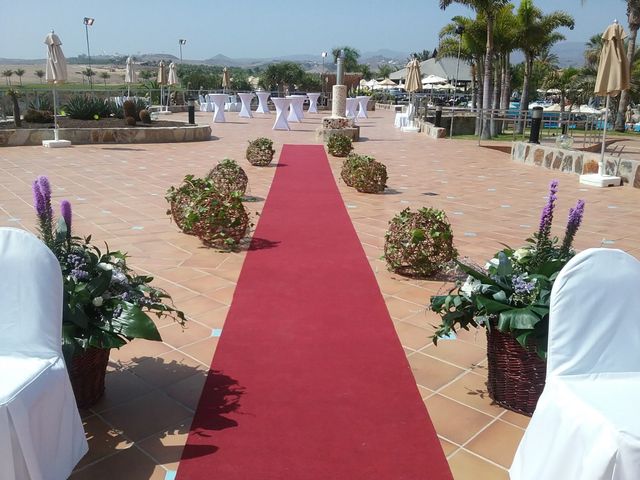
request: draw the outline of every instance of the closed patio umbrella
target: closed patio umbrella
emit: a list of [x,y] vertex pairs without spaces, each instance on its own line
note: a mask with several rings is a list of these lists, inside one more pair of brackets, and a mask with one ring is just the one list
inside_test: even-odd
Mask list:
[[45,38],[44,42],[47,46],[46,77],[46,82],[52,84],[54,113],[54,141],[59,143],[59,128],[57,118],[57,105],[56,84],[64,83],[67,79],[67,62],[61,48],[62,43],[57,35],[52,30]]
[[[418,60],[414,58],[407,65],[407,74],[405,84],[405,89],[411,94],[410,101],[413,104],[415,100],[415,96],[412,94],[422,89],[421,75],[420,68],[420,64]],[[414,107],[410,111],[409,120],[412,124],[415,116],[415,104]]]
[[130,94],[130,84],[135,83],[136,81],[136,75],[135,68],[132,57],[130,55],[126,61],[125,76],[124,81],[128,84],[128,88],[127,95],[129,98]]
[[227,67],[224,67],[222,77],[222,83],[223,91],[224,91],[230,87],[230,78],[229,73]]
[[[597,177],[593,179],[598,186],[604,186],[603,181],[609,186],[614,183],[606,183],[606,177],[604,157],[610,98],[629,88],[630,81],[629,64],[623,41],[627,36],[619,22],[615,21],[605,31],[602,36],[603,42],[595,85],[594,94],[601,96],[606,96],[606,101],[600,162]],[[588,183],[592,176],[582,175],[581,182]],[[611,177],[611,182],[618,182],[620,177]]]
[[170,89],[171,85],[177,85],[179,82],[177,74],[176,69],[177,68],[174,62],[171,62],[169,66],[169,71],[167,79],[168,90],[167,107],[167,112],[169,108],[170,98]]
[[167,82],[168,79],[164,61],[161,60],[158,65],[158,71],[157,82],[160,86],[161,91],[160,94],[160,105],[163,106],[164,91],[163,87]]

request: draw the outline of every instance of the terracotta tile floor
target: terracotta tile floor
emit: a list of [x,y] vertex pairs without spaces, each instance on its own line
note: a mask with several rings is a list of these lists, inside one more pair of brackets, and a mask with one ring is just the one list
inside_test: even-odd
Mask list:
[[[200,143],[128,145],[84,145],[55,151],[38,147],[0,148],[0,224],[35,230],[30,184],[37,175],[49,175],[56,202],[68,198],[74,206],[76,234],[93,234],[94,239],[130,253],[132,266],[155,277],[157,285],[165,287],[191,320],[184,330],[168,322],[160,325],[164,343],[137,341],[111,354],[106,395],[98,405],[82,413],[91,449],[72,479],[126,478],[130,480],[162,479],[177,466],[205,375],[216,347],[245,253],[221,253],[203,248],[197,239],[183,234],[167,219],[164,192],[188,173],[203,175],[225,156],[239,161],[250,178],[249,194],[255,198],[246,205],[254,213],[261,211],[276,169],[252,167],[243,159],[248,140],[262,135],[273,138],[278,152],[283,143],[315,143],[314,131],[323,115],[310,115],[288,132],[272,132],[273,114],[244,120],[229,112],[227,124],[212,124],[214,140]],[[453,225],[458,252],[481,264],[505,243],[518,247],[535,230],[550,180],[560,179],[556,233],[561,235],[566,212],[579,197],[587,201],[585,220],[575,244],[580,249],[597,246],[618,247],[638,256],[640,252],[640,191],[628,187],[602,190],[580,186],[576,176],[512,163],[507,155],[469,141],[431,140],[422,135],[395,131],[391,112],[381,111],[360,122],[362,141],[354,145],[357,152],[373,155],[388,166],[389,190],[383,195],[359,194],[338,181],[341,193],[386,300],[398,334],[456,479],[504,479],[528,419],[492,404],[486,392],[485,332],[462,332],[456,339],[433,346],[429,338],[438,319],[424,308],[430,296],[447,288],[442,282],[411,280],[389,273],[381,258],[385,228],[394,214],[407,207],[431,206],[444,209]],[[340,159],[330,159],[335,176],[339,179]],[[210,122],[211,114],[197,113],[197,122]],[[173,118],[186,119],[186,114],[173,114]]]

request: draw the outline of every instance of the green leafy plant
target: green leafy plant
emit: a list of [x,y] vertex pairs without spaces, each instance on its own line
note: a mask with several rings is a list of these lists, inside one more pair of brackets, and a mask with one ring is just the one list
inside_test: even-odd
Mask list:
[[390,221],[389,228],[385,236],[384,255],[390,270],[403,275],[418,277],[429,277],[443,270],[448,263],[457,257],[457,252],[453,244],[453,233],[445,213],[441,210],[425,207],[413,212],[408,208],[403,210]]
[[350,154],[344,161],[341,171],[341,177],[346,185],[356,188],[356,190],[362,193],[382,193],[386,187],[386,182],[388,177],[385,165],[377,161],[372,157],[366,155]]
[[273,159],[275,151],[273,148],[273,141],[268,138],[261,137],[254,140],[250,141],[246,153],[247,160],[254,166],[268,166]]
[[108,103],[101,99],[85,95],[73,95],[64,107],[64,110],[69,117],[75,119],[81,119],[86,120],[100,118],[105,118],[110,115],[111,111]]
[[151,317],[169,317],[183,325],[185,321],[184,314],[173,306],[170,296],[162,290],[151,285],[153,277],[136,274],[127,264],[127,254],[120,251],[101,250],[91,243],[91,235],[83,238],[72,235],[72,217],[71,204],[66,200],[61,202],[61,216],[55,223],[51,203],[51,188],[47,177],[40,176],[33,183],[33,195],[41,238],[57,257],[60,264],[64,280],[63,324],[62,350],[68,365],[73,357],[91,347],[102,349],[118,348],[135,338],[160,341],[161,337]]
[[471,327],[495,328],[512,336],[524,347],[534,349],[541,358],[546,358],[550,295],[553,284],[559,272],[575,253],[572,248],[574,237],[581,223],[584,211],[584,202],[580,199],[574,208],[570,208],[568,221],[562,242],[550,235],[557,190],[557,181],[552,181],[548,201],[543,210],[539,229],[527,242],[526,246],[516,249],[506,247],[496,253],[483,269],[459,262],[459,266],[468,276],[465,282],[458,282],[448,294],[431,297],[430,309],[440,315],[442,320],[433,337],[434,344],[440,338],[448,336],[460,328],[467,330]]
[[238,163],[231,159],[225,158],[208,173],[207,177],[213,184],[217,192],[224,196],[229,196],[235,193],[242,197],[246,191],[248,180],[246,173]]
[[348,155],[353,149],[352,142],[351,138],[345,135],[341,134],[332,134],[329,138],[327,142],[327,148],[329,153],[334,156],[339,157],[344,157]]
[[170,187],[165,197],[170,204],[170,208],[167,212],[174,220],[180,229],[185,233],[198,236],[206,245],[227,250],[235,248],[247,232],[250,226],[249,216],[242,202],[242,194],[238,191],[233,191],[229,194],[220,192],[211,178],[197,178],[192,175],[187,175],[179,187]]

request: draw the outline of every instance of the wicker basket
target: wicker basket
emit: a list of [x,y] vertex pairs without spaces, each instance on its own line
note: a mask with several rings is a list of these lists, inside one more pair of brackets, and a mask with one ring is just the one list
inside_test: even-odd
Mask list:
[[488,380],[487,384],[490,397],[498,404],[506,408],[528,416],[532,415],[545,385],[546,371],[546,362],[539,357],[533,349],[526,349],[518,343],[516,339],[510,335],[499,331],[494,324],[487,332]]
[[78,408],[88,408],[94,405],[104,395],[106,369],[109,357],[110,349],[104,349],[90,348],[80,354],[74,356],[68,369],[71,382]]

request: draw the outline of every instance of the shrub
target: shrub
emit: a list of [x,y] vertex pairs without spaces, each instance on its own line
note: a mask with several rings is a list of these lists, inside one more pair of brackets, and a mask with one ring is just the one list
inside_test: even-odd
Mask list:
[[106,101],[109,111],[109,116],[112,116],[116,118],[123,119],[124,119],[124,111],[122,106],[117,104],[112,100],[110,99]]
[[170,208],[167,212],[174,220],[180,229],[185,233],[195,235],[203,241],[206,245],[224,249],[233,249],[245,235],[250,226],[249,217],[241,200],[241,194],[234,192],[230,195],[221,194],[211,178],[196,178],[192,175],[187,175],[179,187],[170,187],[166,195],[166,199],[170,204]]
[[244,170],[232,159],[225,158],[209,172],[206,178],[210,179],[215,188],[222,195],[229,196],[237,192],[240,197],[245,193],[248,183],[248,178]]
[[133,117],[134,119],[138,118],[138,112],[136,111],[136,107],[135,103],[131,100],[126,100],[123,104],[123,109],[125,117]]
[[390,221],[389,229],[385,235],[384,256],[390,270],[403,275],[422,277],[429,277],[442,270],[446,264],[457,257],[457,252],[453,245],[453,233],[445,213],[441,210],[424,207],[413,213],[409,208],[404,209]]
[[151,117],[149,111],[145,109],[144,109],[139,112],[139,118],[142,122],[144,124],[151,124]]
[[351,138],[345,135],[341,134],[332,134],[329,138],[327,142],[327,148],[329,153],[334,156],[339,157],[344,157],[348,155],[353,149],[352,142]]
[[37,110],[33,109],[28,109],[23,117],[26,122],[35,123],[54,123],[53,113],[50,111]]
[[135,118],[131,116],[127,116],[126,118],[125,116],[125,122],[127,126],[136,126],[136,120]]
[[272,161],[275,151],[273,148],[273,141],[265,137],[261,137],[249,142],[249,145],[246,152],[246,158],[253,166],[268,166]]
[[108,103],[98,98],[91,97],[84,95],[75,95],[70,98],[64,109],[69,117],[75,119],[85,119],[83,120],[102,118],[108,117],[111,112]]
[[357,191],[363,193],[382,193],[386,187],[387,173],[385,165],[377,161],[372,157],[364,155],[350,154],[344,162],[341,171],[341,176],[344,182],[349,186],[356,188]]

